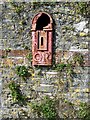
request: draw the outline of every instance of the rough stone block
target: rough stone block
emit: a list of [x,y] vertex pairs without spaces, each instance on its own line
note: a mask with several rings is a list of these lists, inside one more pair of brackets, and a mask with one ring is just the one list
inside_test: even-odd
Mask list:
[[15,57],[24,57],[31,51],[27,50],[10,50],[12,51],[8,53],[8,56]]
[[39,86],[33,86],[33,89],[36,91],[41,92],[45,92],[50,93],[54,92],[55,89],[53,85],[47,85],[43,84]]

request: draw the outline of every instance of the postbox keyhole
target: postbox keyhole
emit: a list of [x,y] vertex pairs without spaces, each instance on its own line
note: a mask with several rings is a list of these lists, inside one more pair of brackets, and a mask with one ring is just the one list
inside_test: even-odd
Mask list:
[[43,37],[41,37],[41,46],[43,46]]
[[47,32],[43,31],[37,31],[38,35],[38,47],[37,45],[38,50],[43,50],[41,51],[47,50],[47,45],[48,47],[47,42]]

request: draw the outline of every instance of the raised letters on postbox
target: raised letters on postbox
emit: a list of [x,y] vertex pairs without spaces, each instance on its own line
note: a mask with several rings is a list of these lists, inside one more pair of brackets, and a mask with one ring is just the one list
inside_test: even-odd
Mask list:
[[32,50],[33,60],[32,65],[51,65],[52,63],[52,19],[50,15],[48,13],[44,12],[41,12],[39,13],[33,18],[32,23]]

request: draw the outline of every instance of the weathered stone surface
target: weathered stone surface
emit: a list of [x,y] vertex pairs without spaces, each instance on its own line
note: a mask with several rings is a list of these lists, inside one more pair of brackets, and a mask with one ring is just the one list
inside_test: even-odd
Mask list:
[[0,95],[2,91],[2,82],[0,82]]
[[89,22],[87,21],[81,21],[80,23],[74,24],[75,29],[78,31],[83,31],[84,28],[85,30],[86,24]]
[[51,93],[55,91],[55,87],[54,89],[55,86],[51,85],[41,84],[42,85],[33,87],[34,90],[40,92],[42,92]]
[[[22,107],[17,104],[13,104],[12,98],[10,92],[10,90],[8,86],[8,83],[13,80],[18,84],[20,84],[20,89],[24,95],[26,95],[30,102],[39,99],[44,97],[42,96],[48,95],[52,97],[55,96],[63,97],[73,103],[86,102],[90,101],[90,66],[89,40],[90,42],[89,33],[89,19],[83,15],[79,14],[76,13],[76,9],[72,6],[74,5],[75,6],[76,4],[69,3],[57,2],[59,3],[54,2],[50,2],[32,3],[31,1],[25,0],[29,2],[16,2],[17,9],[12,5],[8,2],[4,2],[5,0],[0,3],[0,10],[1,8],[0,14],[2,18],[1,20],[0,18],[0,30],[3,32],[0,32],[0,87],[0,111],[0,117],[9,119],[10,118],[14,119],[19,117],[19,115],[23,116],[22,120],[26,119],[22,111],[26,111],[29,117],[34,118],[32,117],[36,117],[31,114],[30,106],[26,105],[25,107]],[[37,68],[39,69],[31,73],[30,71],[31,75],[26,81],[22,81],[20,77],[16,75],[15,68],[18,65],[23,65],[31,67],[31,65],[32,61],[29,61],[26,57],[32,50],[32,39],[31,34],[32,20],[36,14],[40,12],[44,12],[44,11],[50,14],[53,19],[53,46],[52,44],[53,50],[53,60],[54,64],[68,61],[72,59],[72,55],[76,52],[79,52],[83,54],[84,58],[84,63],[85,63],[83,67],[78,66],[74,66],[73,69],[76,74],[73,77],[73,81],[71,84],[64,75],[62,80],[60,79],[60,75],[59,73],[54,71],[50,68],[42,66],[42,68]],[[65,108],[66,112],[68,111],[66,106]],[[62,117],[64,116],[60,114]]]

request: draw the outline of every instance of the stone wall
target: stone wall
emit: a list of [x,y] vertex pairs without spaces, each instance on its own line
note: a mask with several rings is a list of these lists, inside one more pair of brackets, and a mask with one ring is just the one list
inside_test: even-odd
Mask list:
[[[35,2],[37,3],[27,2],[22,3],[16,2],[13,3],[5,2],[4,3],[0,5],[2,9],[1,10],[0,15],[2,19],[0,19],[1,28],[0,45],[0,101],[0,106],[1,110],[0,114],[1,118],[18,118],[21,116],[25,119],[28,115],[30,118],[37,117],[31,111],[31,109],[29,105],[25,105],[21,106],[17,104],[14,104],[12,99],[8,85],[10,81],[16,81],[14,82],[20,85],[20,89],[24,95],[26,95],[30,102],[40,100],[43,96],[47,95],[53,98],[58,94],[59,98],[61,96],[73,103],[83,102],[87,102],[90,101],[89,96],[90,96],[89,79],[90,78],[89,71],[90,66],[89,51],[90,44],[89,43],[90,36],[88,11],[83,10],[83,14],[80,10],[78,3],[48,2],[45,3],[41,2]],[[32,47],[30,46],[32,45],[31,30],[32,20],[35,15],[41,11],[49,13],[53,19],[53,63],[52,67],[33,67],[33,72],[31,72],[32,67],[31,63],[32,62],[27,59],[28,54],[31,54]],[[73,69],[76,74],[77,75],[73,77],[73,82],[71,83],[66,81],[67,77],[63,74],[63,85],[58,86],[58,81],[60,81],[60,72],[55,70],[53,70],[53,66],[56,64],[64,62],[65,63],[68,61],[72,60],[72,56],[77,52],[83,54],[84,60],[83,68],[82,66],[74,65]],[[16,73],[16,66],[20,66],[21,65],[25,65],[28,69],[31,74],[31,76],[27,78],[26,82],[21,80],[21,79]],[[63,118],[64,116],[60,114],[59,116]],[[27,115],[24,114],[26,113]]]

